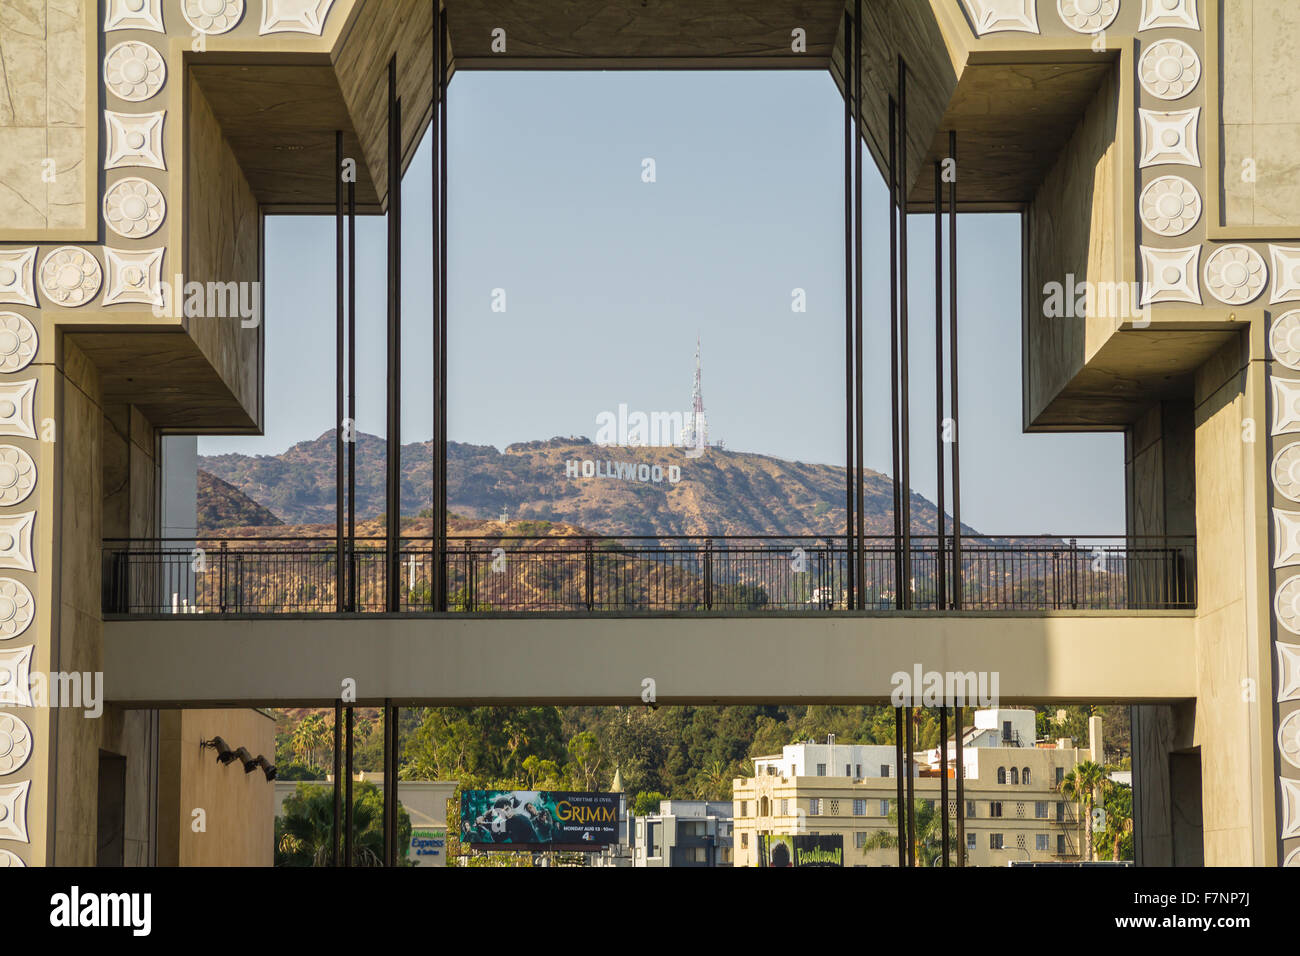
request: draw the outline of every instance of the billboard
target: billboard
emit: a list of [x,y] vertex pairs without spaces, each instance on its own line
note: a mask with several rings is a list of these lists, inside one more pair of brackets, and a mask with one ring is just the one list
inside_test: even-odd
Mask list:
[[793,835],[759,834],[759,855],[760,867],[843,867],[843,835],[817,835],[805,834]]
[[543,849],[599,849],[618,840],[619,795],[611,793],[552,791],[502,791],[468,790],[461,793],[460,843],[476,849],[538,848]]

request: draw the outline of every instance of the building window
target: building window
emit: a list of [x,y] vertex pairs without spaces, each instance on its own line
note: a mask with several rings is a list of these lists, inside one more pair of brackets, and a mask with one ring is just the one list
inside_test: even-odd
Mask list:
[[741,848],[748,848],[748,832],[742,832],[741,837]]
[[854,833],[854,844],[856,848],[861,849],[865,848],[867,838],[868,834],[864,831],[859,831]]
[[686,848],[687,860],[693,863],[702,864],[707,862],[706,848],[701,846],[691,847]]
[[853,815],[858,816],[866,815],[866,799],[853,799]]
[[744,817],[748,816],[748,802],[742,800],[740,803],[740,816]]
[[1012,721],[1004,721],[1002,724],[1002,737],[1004,741],[1008,741],[1012,740]]
[[1048,805],[1047,801],[1035,801],[1035,818],[1040,819],[1048,819]]
[[889,815],[890,807],[890,801],[885,799],[879,800],[879,815],[886,817]]
[[855,779],[862,779],[862,769],[861,765],[855,765]]
[[1022,784],[1028,786],[1031,782],[1030,768],[1024,766],[1021,776]]
[[820,762],[817,766],[817,776],[821,777],[826,775],[826,764]]
[[1047,852],[1049,849],[1049,835],[1047,834],[1040,833],[1035,835],[1035,850],[1038,852]]
[[1003,838],[1003,833],[990,833],[990,850],[1000,850],[1004,849]]
[[885,778],[890,778],[892,775],[892,767],[888,764],[882,764],[880,770],[880,777]]
[[820,815],[821,811],[821,802],[820,798],[811,798],[809,801],[809,815]]
[[1010,783],[1016,786],[1019,782],[1019,776],[1018,769],[1013,766],[1010,770]]
[[977,847],[977,836],[975,832],[966,833],[967,850],[975,850]]
[[758,805],[758,816],[763,817],[769,817],[771,812],[769,798],[765,796],[760,798]]
[[719,862],[722,864],[732,864],[732,848],[729,846],[719,847]]
[[1056,819],[1059,823],[1065,820],[1065,803],[1058,801],[1056,804]]
[[788,798],[779,798],[779,815],[784,816],[789,816],[788,802]]
[[1063,782],[1064,772],[1064,768],[1059,766],[1055,768],[1055,782],[1058,786]]
[[990,804],[990,817],[997,818],[1002,818],[1002,803],[999,801],[992,801]]
[[966,818],[976,818],[976,802],[972,800],[966,800]]
[[1057,854],[1061,856],[1066,855],[1066,850],[1065,835],[1057,835]]
[[1006,784],[1007,781],[1006,768],[1000,766],[997,771],[997,784]]

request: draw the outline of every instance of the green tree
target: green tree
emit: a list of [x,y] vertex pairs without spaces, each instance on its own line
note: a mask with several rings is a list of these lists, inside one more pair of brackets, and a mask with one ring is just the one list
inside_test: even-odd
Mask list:
[[[329,866],[331,858],[334,801],[332,788],[299,783],[297,789],[284,803],[281,816],[275,820],[275,865],[289,867]],[[360,782],[353,791],[353,866],[381,866],[383,858],[383,794],[377,786],[369,782]],[[398,804],[398,847],[409,846],[411,834],[410,814]],[[410,863],[398,851],[403,866]]]
[[666,795],[657,791],[644,791],[637,795],[633,804],[633,814],[637,816],[645,816],[659,812],[660,801],[667,799]]
[[571,762],[575,768],[575,778],[580,780],[583,789],[592,791],[604,762],[604,758],[599,740],[592,731],[583,731],[570,738],[567,749]]
[[1094,848],[1099,859],[1115,861],[1133,860],[1132,787],[1112,782],[1107,789],[1103,805],[1106,813],[1105,824],[1101,831],[1094,833]]
[[[923,867],[940,867],[943,858],[942,835],[942,817],[931,800],[914,800],[915,829],[913,851],[918,864]],[[892,825],[890,829],[873,832],[866,840],[863,847],[863,854],[876,849],[896,849],[898,845],[897,831],[899,801],[893,800],[888,818]],[[950,839],[955,842],[955,830],[950,830]],[[950,856],[950,864],[954,862]]]
[[1078,802],[1082,805],[1085,829],[1086,860],[1094,860],[1093,829],[1092,810],[1099,792],[1104,800],[1105,792],[1111,783],[1108,774],[1109,768],[1091,761],[1081,761],[1075,768],[1065,775],[1060,786],[1060,792],[1066,799]]
[[722,800],[730,798],[732,791],[732,781],[733,777],[728,767],[723,761],[715,759],[697,773],[695,788],[695,795],[698,799],[711,800]]

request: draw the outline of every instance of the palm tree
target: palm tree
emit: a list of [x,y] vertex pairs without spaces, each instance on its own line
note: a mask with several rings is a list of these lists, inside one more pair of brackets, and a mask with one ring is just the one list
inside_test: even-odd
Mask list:
[[698,772],[695,785],[696,795],[699,799],[712,800],[722,800],[727,798],[731,789],[731,778],[726,764],[721,760],[715,759]]
[[[930,800],[914,800],[915,831],[914,854],[919,866],[930,867],[941,866],[943,857],[942,836],[942,817]],[[869,850],[897,848],[898,809],[899,805],[895,799],[892,803],[888,818],[893,825],[891,829],[873,832],[867,839],[863,847],[864,856]],[[951,856],[949,862],[953,863]]]
[[1065,775],[1060,785],[1060,792],[1064,798],[1082,803],[1085,828],[1086,859],[1090,861],[1094,859],[1092,810],[1099,795],[1104,803],[1105,790],[1110,786],[1109,772],[1110,768],[1092,761],[1081,761],[1075,768]]
[[[331,858],[333,827],[333,788],[300,783],[295,793],[286,800],[280,817],[275,822],[275,865],[293,867],[328,866]],[[353,842],[353,866],[381,866],[383,857],[383,795],[373,783],[363,782],[353,792],[354,837]],[[398,847],[409,844],[411,828],[409,814],[398,804]]]

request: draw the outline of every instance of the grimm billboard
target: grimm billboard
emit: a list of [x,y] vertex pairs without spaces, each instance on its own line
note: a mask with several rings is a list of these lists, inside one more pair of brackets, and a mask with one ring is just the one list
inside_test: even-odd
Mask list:
[[479,849],[531,848],[598,849],[618,840],[619,795],[610,793],[551,791],[504,791],[466,790],[461,794],[461,844]]
[[767,867],[843,867],[843,835],[787,835],[763,834],[759,836],[760,866]]

